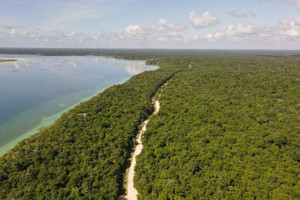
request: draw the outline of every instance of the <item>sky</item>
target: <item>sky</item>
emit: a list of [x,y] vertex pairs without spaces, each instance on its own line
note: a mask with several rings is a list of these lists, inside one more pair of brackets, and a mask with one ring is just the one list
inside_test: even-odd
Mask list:
[[300,0],[159,0],[54,0],[0,0],[0,47],[18,47],[69,48],[132,48],[195,49],[300,49]]

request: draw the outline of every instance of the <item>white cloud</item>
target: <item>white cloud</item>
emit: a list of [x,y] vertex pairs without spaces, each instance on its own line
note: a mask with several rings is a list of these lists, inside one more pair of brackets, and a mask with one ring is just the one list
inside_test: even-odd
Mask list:
[[239,35],[251,35],[256,34],[256,32],[255,27],[251,24],[242,24],[238,25],[235,29],[230,29],[232,30],[232,34]]
[[160,43],[170,44],[177,43],[184,43],[186,42],[186,38],[180,34],[176,32],[172,32],[170,33],[157,36],[155,40]]
[[133,35],[141,34],[142,32],[142,30],[140,26],[136,24],[134,25],[129,25],[125,30],[126,33]]
[[[130,39],[124,34],[113,32],[108,32],[100,34],[88,34],[78,33],[74,31],[70,32],[52,31],[43,30],[43,29],[32,31],[31,32],[24,30],[20,27],[7,27],[2,28],[0,27],[0,37],[5,39],[6,44],[12,43],[14,46],[25,47],[38,47],[42,46],[53,47],[89,47],[110,46],[117,47],[123,45]],[[137,36],[132,38],[138,38]]]
[[209,14],[211,13],[207,12],[206,12],[199,16],[198,15],[197,17],[195,12],[190,12],[189,15],[189,20],[195,28],[203,28],[216,25],[220,23],[219,19],[216,17]]
[[286,43],[286,44],[295,42],[299,44],[300,40],[300,16],[295,18],[292,20],[281,20],[278,25],[270,26],[256,26],[250,23],[240,24],[236,26],[230,25],[225,29],[217,31],[213,33],[208,33],[205,35],[195,35],[191,40],[198,41],[224,42],[226,41],[246,43],[250,46],[260,43],[263,44],[268,44],[270,45]]
[[288,2],[294,4],[299,8],[300,8],[300,0],[285,0],[283,1]]
[[[75,32],[51,31],[41,29],[37,29],[30,31],[21,27],[3,27],[0,32],[7,43],[18,44],[25,44],[24,46],[43,46],[55,47],[59,46],[68,47],[114,47],[157,48],[218,48],[299,48],[300,44],[300,16],[292,19],[282,19],[279,23],[269,26],[264,25],[258,26],[254,24],[247,23],[236,25],[230,25],[225,28],[214,31],[210,28],[211,32],[205,33],[195,30],[194,36],[192,32],[184,32],[187,28],[185,24],[175,23],[170,23],[165,19],[160,19],[155,24],[143,27],[137,24],[132,24],[126,27],[123,32],[107,32],[96,34],[84,34]],[[198,18],[195,13],[191,13],[192,19]],[[200,16],[207,16],[214,17],[207,13]],[[197,22],[200,27],[201,23]]]
[[141,27],[137,24],[133,25],[129,25],[129,26],[125,28],[125,32],[129,38],[125,38],[125,40],[130,41],[140,42],[141,43],[146,44],[146,42],[155,42],[164,43],[178,41],[183,41],[182,36],[177,32],[181,32],[186,30],[187,29],[185,24],[175,23],[168,23],[166,19],[159,19],[157,23],[153,25],[146,27]]
[[299,32],[295,30],[289,30],[285,32],[286,36],[295,37],[296,37],[300,36],[300,32]]
[[95,42],[99,41],[99,36],[97,35],[94,35],[90,36],[91,40],[95,41]]
[[244,17],[248,17],[248,15],[247,14],[237,10],[234,10],[229,13],[231,16],[239,18]]
[[10,35],[15,35],[16,33],[16,29],[14,27],[12,30],[11,28]]
[[240,40],[262,40],[266,38],[268,36],[270,36],[270,30],[268,27],[260,26],[255,26],[251,24],[247,23],[248,24],[240,24],[236,26],[231,25],[226,28],[225,30],[221,30],[214,33],[209,33],[207,34],[203,37],[198,37],[198,39],[209,40],[235,40],[233,41]]
[[10,32],[10,34],[11,36],[22,37],[26,35],[27,33],[27,32],[23,30],[21,31],[19,31],[14,28],[12,28]]
[[75,32],[73,31],[70,33],[65,34],[66,37],[70,37],[69,38],[74,36],[75,34]]
[[168,36],[172,42],[181,42],[185,43],[187,42],[187,38],[180,34],[175,32],[173,32],[168,35]]
[[294,16],[294,20],[296,24],[300,26],[300,16],[296,16],[295,18]]
[[121,44],[125,39],[125,37],[124,36],[119,34],[120,33],[112,32],[107,32],[109,33],[105,33],[101,35],[101,40],[99,40],[103,43],[107,43],[111,44],[117,42],[119,44]]
[[170,23],[167,23],[167,20],[163,19],[160,19],[157,24],[153,25],[151,28],[151,30],[155,31],[159,31],[163,32],[168,31],[182,31],[186,30],[186,26],[185,24],[173,23],[174,24]]
[[167,23],[167,20],[163,19],[160,19],[157,23],[151,26],[147,27],[141,27],[138,25],[137,24],[133,25],[129,25],[129,26],[125,28],[125,33],[126,33],[135,37],[135,39],[146,40],[150,38],[157,38],[157,34],[158,35],[173,31],[184,31],[186,30],[186,26],[185,24],[175,23]]
[[299,37],[300,35],[300,16],[298,17],[296,17],[292,20],[281,20],[279,24],[280,29],[283,35],[287,37]]

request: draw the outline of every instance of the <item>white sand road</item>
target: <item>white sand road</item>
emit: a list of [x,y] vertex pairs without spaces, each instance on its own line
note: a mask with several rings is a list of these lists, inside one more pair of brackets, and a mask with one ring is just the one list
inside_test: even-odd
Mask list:
[[[136,164],[136,156],[137,156],[141,153],[143,146],[141,140],[143,134],[146,130],[146,127],[149,121],[149,119],[148,119],[144,121],[137,140],[137,145],[135,149],[133,157],[131,163],[128,175],[127,188],[127,194],[125,197],[126,199],[131,200],[137,200],[137,197],[138,193],[136,189],[135,190],[133,181],[134,177],[134,171]],[[154,108],[155,108],[153,115],[156,115],[158,112],[160,108],[160,104],[158,100],[155,100]]]

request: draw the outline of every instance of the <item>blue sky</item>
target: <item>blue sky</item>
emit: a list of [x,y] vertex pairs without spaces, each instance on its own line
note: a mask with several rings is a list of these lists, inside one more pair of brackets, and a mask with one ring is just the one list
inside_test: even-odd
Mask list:
[[74,47],[91,48],[165,48],[220,49],[300,49],[300,0],[166,0],[89,0],[1,0],[0,15],[0,47],[63,47],[70,48]]

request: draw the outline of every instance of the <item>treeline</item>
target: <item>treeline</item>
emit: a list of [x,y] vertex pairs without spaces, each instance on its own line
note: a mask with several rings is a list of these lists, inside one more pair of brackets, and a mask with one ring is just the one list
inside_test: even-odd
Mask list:
[[133,77],[124,84],[111,87],[95,97],[79,105],[66,113],[51,126],[42,130],[37,134],[20,142],[17,146],[0,158],[0,199],[114,199],[122,193],[123,175],[133,147],[134,139],[138,131],[140,123],[150,115],[153,111],[152,99],[157,89],[182,68],[174,67],[174,63],[165,64],[161,62],[157,63],[162,67],[155,71],[145,72]]
[[300,199],[300,184],[299,180],[300,170],[300,129],[299,125],[300,119],[300,59],[296,57],[274,57],[234,54],[213,54],[201,55],[185,58],[191,64],[189,69],[177,74],[169,81],[167,85],[159,90],[161,107],[158,114],[151,118],[143,139],[144,149],[137,159],[136,175],[134,180],[141,200],[198,199]]
[[189,58],[192,59],[198,56],[210,56],[215,54],[222,55],[243,55],[247,56],[252,55],[256,55],[266,57],[279,57],[283,58],[294,57],[300,57],[300,50],[294,50],[276,51],[258,50],[255,51],[251,50],[193,50],[185,49],[187,50],[177,49],[108,49],[86,48],[27,48],[0,48],[0,54],[26,54],[30,55],[53,56],[84,56],[88,55],[93,56],[110,56],[115,58],[119,58],[135,60],[146,59],[158,59],[167,58],[176,59],[174,58],[180,59],[184,58],[185,59]]

